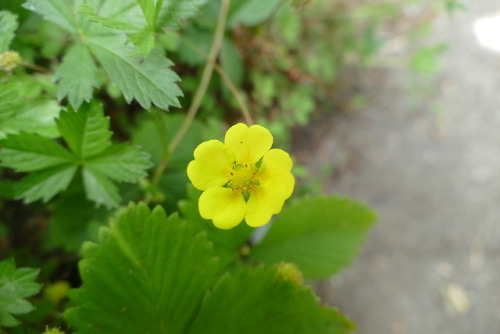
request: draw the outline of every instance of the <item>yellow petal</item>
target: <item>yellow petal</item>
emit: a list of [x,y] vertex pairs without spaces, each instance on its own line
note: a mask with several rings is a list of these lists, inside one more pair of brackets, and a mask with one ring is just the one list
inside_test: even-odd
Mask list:
[[202,143],[195,149],[194,154],[195,159],[189,163],[187,170],[188,177],[196,188],[202,190],[206,190],[212,187],[222,186],[227,183],[232,169],[233,159],[227,147],[222,142],[215,140],[212,140]]
[[274,183],[268,183],[259,185],[258,188],[253,191],[247,203],[247,209],[245,217],[245,220],[248,225],[252,227],[256,227],[264,225],[269,222],[273,214],[276,214],[280,212],[286,198],[285,195],[285,190],[283,186],[280,182]]
[[283,183],[285,199],[291,196],[296,181],[291,173],[293,163],[288,153],[279,149],[272,149],[264,155],[259,176],[259,180],[261,183],[278,182]]
[[223,229],[231,229],[240,223],[244,218],[246,210],[246,203],[241,193],[236,192],[229,188],[215,187],[204,192],[199,199],[199,208],[201,216],[206,219],[211,219],[216,227]]
[[270,132],[265,128],[258,125],[248,126],[242,123],[238,123],[230,128],[226,133],[225,138],[225,144],[235,153],[236,161],[245,164],[253,164],[259,161],[266,152],[268,152],[271,147],[273,142],[273,138]]

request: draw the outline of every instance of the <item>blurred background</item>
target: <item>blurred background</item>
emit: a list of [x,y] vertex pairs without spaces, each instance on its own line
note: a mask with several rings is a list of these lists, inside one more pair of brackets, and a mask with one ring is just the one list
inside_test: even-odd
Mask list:
[[[343,70],[344,82],[351,82],[350,91],[355,90],[359,104],[353,110],[341,105],[332,108],[343,111],[314,117],[311,125],[297,130],[294,145],[298,159],[308,167],[321,185],[329,192],[348,195],[366,202],[379,212],[379,220],[369,236],[361,256],[339,276],[319,283],[318,289],[325,302],[337,306],[358,323],[358,334],[430,334],[500,333],[500,225],[500,13],[500,2],[491,0],[447,2],[448,10],[434,12],[424,5],[414,12],[406,12],[412,5],[400,7],[399,25],[419,21],[426,27],[426,36],[419,39],[417,45],[406,35],[398,36],[391,26],[383,47],[377,50],[377,60],[368,67]],[[398,66],[397,59],[410,55],[410,66]]]

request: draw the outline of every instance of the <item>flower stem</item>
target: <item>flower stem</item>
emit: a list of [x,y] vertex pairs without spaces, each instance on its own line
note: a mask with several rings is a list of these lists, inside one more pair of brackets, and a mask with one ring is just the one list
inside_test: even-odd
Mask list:
[[230,0],[222,0],[217,24],[213,40],[206,64],[203,71],[201,81],[196,92],[183,123],[174,136],[163,156],[154,173],[154,177],[152,181],[153,186],[157,186],[160,178],[167,166],[169,157],[175,150],[195,118],[208,87],[216,62],[222,43],[224,31],[225,31],[226,20],[230,4]]

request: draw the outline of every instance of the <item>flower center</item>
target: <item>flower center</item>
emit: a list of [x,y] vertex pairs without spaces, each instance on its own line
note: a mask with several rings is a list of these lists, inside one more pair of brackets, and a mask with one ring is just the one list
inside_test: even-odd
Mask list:
[[242,193],[247,200],[250,194],[259,184],[258,178],[259,170],[255,165],[249,165],[236,163],[233,165],[233,169],[229,178],[227,186],[237,192]]

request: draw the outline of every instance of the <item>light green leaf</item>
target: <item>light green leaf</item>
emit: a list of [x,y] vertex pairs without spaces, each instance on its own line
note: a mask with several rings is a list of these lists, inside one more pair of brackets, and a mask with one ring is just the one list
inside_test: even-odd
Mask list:
[[206,0],[163,0],[161,9],[159,14],[158,21],[158,26],[162,28],[179,28],[181,20],[187,19],[192,17],[199,13],[199,8],[208,1]]
[[[13,134],[21,131],[37,133],[46,136],[55,136],[57,132],[55,125],[54,119],[59,113],[60,107],[55,101],[42,98],[35,96],[26,96],[22,85],[0,82],[0,139],[5,137],[8,134]],[[26,83],[25,86],[30,86]]]
[[84,159],[93,156],[102,152],[111,146],[111,137],[112,133],[109,130],[109,118],[104,116],[102,105],[95,103],[85,104],[75,112],[71,107],[68,111],[62,111],[60,117],[56,121],[59,131],[70,148],[79,158]]
[[112,146],[97,156],[92,158],[87,161],[86,166],[91,169],[100,173],[113,180],[121,182],[136,182],[136,180],[147,175],[146,170],[152,166],[149,155],[136,147],[130,146],[127,144],[120,144]]
[[118,207],[121,200],[118,190],[111,180],[104,175],[98,171],[88,166],[83,169],[83,181],[87,195],[87,198],[92,201],[103,205],[108,208],[113,208]]
[[364,205],[342,197],[333,196],[299,200],[283,210],[277,217],[263,240],[252,249],[251,256],[266,263],[290,262],[298,265],[301,270],[307,278],[324,278],[337,272],[340,268],[349,264],[351,260],[359,251],[369,228],[376,218],[375,213]]
[[0,54],[8,50],[11,42],[15,36],[15,32],[18,28],[17,15],[14,14],[8,11],[0,11]]
[[27,0],[22,6],[27,9],[37,13],[42,16],[47,20],[52,22],[58,25],[68,31],[75,34],[77,33],[77,26],[75,22],[76,20],[73,9],[74,1],[70,0]]
[[16,269],[14,260],[4,260],[0,262],[0,327],[13,327],[19,324],[19,321],[13,316],[25,314],[30,312],[35,308],[25,299],[34,295],[39,292],[41,285],[34,282],[38,274],[39,270],[27,268]]
[[93,88],[98,88],[97,75],[97,69],[91,56],[86,46],[80,42],[70,47],[63,59],[61,66],[59,66],[56,72],[56,80],[60,82],[57,87],[57,98],[60,100],[67,96],[70,104],[73,108],[78,109],[83,101],[90,102],[93,94]]
[[261,23],[271,17],[276,11],[282,0],[237,0],[232,3],[231,10],[228,17],[228,27],[233,27],[237,25],[253,26]]
[[81,15],[91,22],[96,23],[104,27],[120,30],[131,30],[133,31],[142,29],[140,26],[133,25],[129,23],[98,15],[92,5],[86,3],[79,6],[77,12],[77,14]]
[[161,55],[158,50],[154,50],[146,57],[138,55],[134,55],[134,48],[130,46],[125,46],[124,41],[117,37],[94,37],[89,40],[89,45],[97,58],[109,75],[114,84],[119,87],[128,103],[130,103],[135,98],[144,109],[149,109],[152,103],[159,107],[166,110],[171,106],[180,107],[178,96],[182,96],[182,92],[177,85],[176,82],[180,80],[176,73],[169,68],[173,63],[169,60]]
[[155,46],[155,36],[153,31],[148,28],[140,31],[132,34],[129,37],[130,41],[137,47],[137,51],[135,54],[146,56],[149,55]]
[[284,277],[274,268],[259,267],[251,268],[245,267],[236,272],[223,277],[206,297],[201,308],[190,329],[187,333],[192,334],[209,334],[232,333],[247,334],[262,333],[285,334],[345,334],[351,332],[354,328],[353,324],[336,310],[318,305],[318,300],[309,287],[294,282],[293,278]]
[[74,156],[68,151],[54,141],[36,134],[31,134],[23,133],[18,135],[11,135],[0,141],[0,160],[2,166],[12,168],[19,172],[28,172],[40,170],[59,165],[70,163],[74,160]]
[[41,199],[45,202],[49,201],[52,198],[58,193],[66,190],[74,176],[78,168],[77,166],[69,164],[65,165],[61,165],[33,173],[22,179],[17,188],[18,198],[23,198],[26,203],[30,203]]
[[[150,28],[154,28],[155,27],[155,23],[158,4],[158,0],[136,0],[139,5]],[[163,0],[160,1],[163,2]]]
[[118,218],[100,232],[99,244],[87,244],[84,250],[84,258],[80,263],[80,272],[84,286],[71,295],[74,307],[65,312],[65,319],[80,333],[104,334],[115,333],[127,334],[148,333],[186,333],[201,303],[206,291],[214,284],[219,266],[212,254],[211,246],[203,233],[196,233],[192,226],[174,215],[167,218],[164,211],[159,206],[152,213],[144,204],[130,206],[120,214]]

